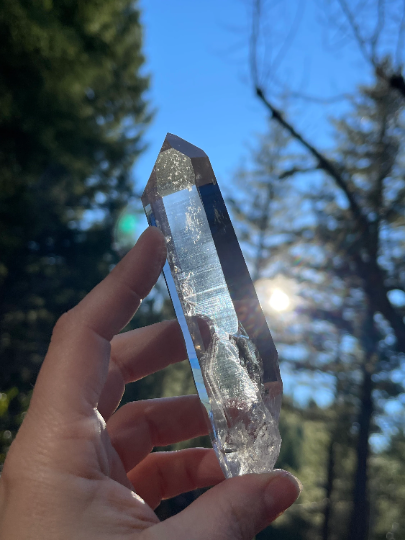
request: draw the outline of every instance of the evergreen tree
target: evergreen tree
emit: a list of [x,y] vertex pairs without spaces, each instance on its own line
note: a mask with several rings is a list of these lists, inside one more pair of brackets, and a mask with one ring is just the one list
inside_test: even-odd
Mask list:
[[49,341],[52,328],[57,318],[81,299],[108,271],[118,258],[112,247],[112,226],[119,211],[133,190],[130,175],[132,164],[142,149],[142,134],[150,118],[144,95],[149,79],[139,72],[144,60],[142,54],[142,34],[136,2],[128,0],[4,0],[0,7],[0,192],[0,375],[1,386],[0,427],[1,459],[19,423]]

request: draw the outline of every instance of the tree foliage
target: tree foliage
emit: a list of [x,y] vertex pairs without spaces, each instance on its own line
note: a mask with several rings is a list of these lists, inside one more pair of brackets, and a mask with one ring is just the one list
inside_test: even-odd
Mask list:
[[128,0],[5,0],[0,7],[0,220],[0,321],[1,390],[0,431],[6,448],[20,421],[57,317],[76,303],[103,277],[118,259],[112,248],[112,224],[132,190],[131,167],[142,148],[142,135],[150,116],[145,98],[148,80],[142,73],[142,32],[136,3]]

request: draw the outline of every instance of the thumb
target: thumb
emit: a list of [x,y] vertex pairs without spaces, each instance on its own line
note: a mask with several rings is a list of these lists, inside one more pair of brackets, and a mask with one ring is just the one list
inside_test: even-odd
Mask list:
[[200,497],[185,510],[148,531],[153,539],[163,538],[167,540],[219,540],[250,540],[259,532],[267,526],[291,505],[297,498],[301,490],[299,481],[289,473],[281,470],[266,474],[252,474],[227,480],[207,492]]

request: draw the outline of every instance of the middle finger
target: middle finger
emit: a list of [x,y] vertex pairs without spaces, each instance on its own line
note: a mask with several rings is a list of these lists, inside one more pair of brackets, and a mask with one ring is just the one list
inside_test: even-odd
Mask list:
[[169,365],[183,360],[188,357],[179,323],[175,320],[165,321],[117,335],[113,339],[111,343],[111,355],[107,379],[101,394],[98,406],[99,411],[106,421],[118,406],[127,383],[136,381]]

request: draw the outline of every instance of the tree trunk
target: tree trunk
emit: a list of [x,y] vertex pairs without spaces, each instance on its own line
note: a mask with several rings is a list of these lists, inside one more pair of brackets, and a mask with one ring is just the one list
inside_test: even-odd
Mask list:
[[357,465],[354,481],[352,514],[349,529],[348,540],[367,540],[369,532],[369,509],[368,486],[368,471],[369,441],[371,422],[373,412],[372,393],[373,386],[372,379],[372,374],[366,362],[363,371],[363,376],[361,406],[358,419],[359,431],[356,451]]
[[322,540],[329,540],[329,528],[331,516],[332,506],[331,500],[333,489],[334,476],[335,454],[335,434],[331,432],[331,437],[328,452],[327,476],[326,491],[326,501],[324,511],[324,517],[322,531]]

